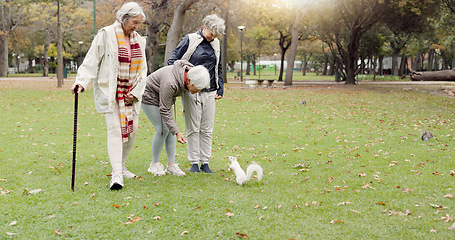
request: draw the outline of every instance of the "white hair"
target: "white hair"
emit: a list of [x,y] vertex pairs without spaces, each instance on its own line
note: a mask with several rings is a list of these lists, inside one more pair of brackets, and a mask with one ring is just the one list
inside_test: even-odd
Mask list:
[[202,21],[203,25],[208,29],[212,29],[213,30],[215,34],[224,35],[225,31],[225,21],[221,18],[216,15],[217,14],[213,14],[205,17]]
[[143,11],[141,6],[138,3],[134,2],[130,2],[126,3],[117,11],[116,16],[117,20],[121,23],[123,24],[125,22],[131,17],[136,17],[134,16],[142,15],[143,17],[142,21],[145,21],[146,17]]
[[187,78],[190,79],[190,84],[194,85],[197,89],[201,90],[205,88],[209,88],[210,87],[209,82],[210,84],[210,75],[207,69],[202,65],[192,67],[187,74]]

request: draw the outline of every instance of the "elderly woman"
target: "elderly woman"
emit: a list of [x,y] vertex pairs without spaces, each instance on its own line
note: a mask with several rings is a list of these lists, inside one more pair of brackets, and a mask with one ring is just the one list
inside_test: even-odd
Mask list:
[[123,178],[133,178],[137,176],[126,169],[125,163],[133,145],[138,127],[138,116],[145,85],[146,70],[145,49],[145,40],[135,31],[145,19],[145,15],[141,7],[136,2],[130,2],[123,5],[118,11],[116,15],[117,20],[112,25],[105,27],[98,32],[82,64],[78,70],[76,80],[71,89],[74,94],[77,85],[77,92],[79,93],[85,90],[89,83],[93,81],[95,106],[98,113],[104,113],[107,129],[107,141],[108,153],[112,169],[112,178],[109,185],[111,190],[120,190],[124,185]]
[[[211,159],[212,147],[212,138],[214,123],[216,104],[216,100],[221,99],[223,95],[223,86],[221,56],[219,39],[217,39],[218,35],[224,34],[225,29],[224,20],[214,14],[208,16],[203,19],[203,26],[198,32],[189,34],[185,36],[174,50],[168,61],[168,65],[172,65],[176,60],[181,59],[186,60],[195,65],[202,65],[207,68],[210,74],[210,87],[204,89],[198,94],[191,94],[187,91],[183,94],[182,99],[184,109],[185,123],[188,141],[188,159],[192,165],[189,172],[198,172],[213,173],[208,165]],[[201,165],[199,169],[199,162]]]
[[[192,94],[198,93],[203,89],[209,86],[210,77],[206,68],[200,65],[195,67],[187,61],[183,60],[179,60],[172,65],[161,68],[148,76],[146,80],[146,88],[143,96],[142,109],[152,123],[156,131],[152,141],[152,161],[148,170],[150,172],[156,176],[164,175],[166,172],[178,176],[186,175],[175,162],[176,146],[176,140],[182,144],[186,143],[186,139],[180,131],[172,115],[172,107],[175,103],[176,97],[181,96],[186,91]],[[168,162],[166,170],[164,170],[164,166],[160,163],[160,157],[163,147],[165,145]]]

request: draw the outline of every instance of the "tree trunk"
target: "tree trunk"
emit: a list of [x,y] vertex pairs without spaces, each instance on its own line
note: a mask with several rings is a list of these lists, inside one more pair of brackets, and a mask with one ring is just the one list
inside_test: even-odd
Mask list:
[[247,65],[245,71],[245,75],[250,75],[250,70],[251,60],[251,56],[249,55],[246,56],[247,61]]
[[398,52],[393,52],[392,59],[392,74],[393,76],[397,76],[399,75],[398,62]]
[[0,77],[6,77],[8,74],[8,43],[9,35],[7,34],[0,34]]
[[46,38],[46,42],[44,46],[43,63],[43,77],[48,77],[49,71],[49,57],[48,53],[50,45],[51,37],[49,32],[48,31]]
[[180,0],[176,5],[174,10],[174,14],[172,23],[168,31],[165,53],[164,62],[164,66],[168,66],[167,61],[171,55],[174,49],[180,41],[181,35],[183,31],[183,25],[186,11],[195,3],[199,0]]
[[60,88],[62,87],[64,82],[63,75],[63,39],[61,27],[60,16],[61,13],[59,0],[57,0],[57,8],[58,6],[57,15],[58,19],[57,24],[57,30],[58,34],[57,39],[57,74],[58,82],[57,87]]
[[455,81],[455,69],[447,70],[435,71],[417,72],[410,68],[411,74],[411,80],[414,81]]
[[225,7],[223,12],[226,28],[225,34],[223,35],[222,46],[222,50],[221,48],[222,54],[221,53],[222,56],[221,58],[222,62],[222,70],[223,82],[226,83],[227,83],[227,59],[228,39],[228,31],[227,31],[230,24],[229,20],[230,2],[231,1],[227,0],[226,3],[226,7]]
[[281,51],[281,61],[280,65],[281,67],[280,69],[278,81],[283,81],[284,62],[285,58],[285,54],[286,52],[289,48],[291,44],[291,41],[287,41],[288,35],[284,35],[282,31],[279,32],[280,35],[279,44]]
[[299,39],[299,33],[301,22],[302,16],[303,18],[303,13],[297,9],[295,12],[295,17],[293,25],[292,23],[291,34],[291,38],[290,51],[288,57],[285,81],[284,86],[288,86],[292,85],[293,79],[293,72],[294,64],[297,52],[297,47]]
[[432,48],[428,53],[428,60],[427,67],[427,71],[432,71],[433,69],[433,63],[434,55],[434,51]]

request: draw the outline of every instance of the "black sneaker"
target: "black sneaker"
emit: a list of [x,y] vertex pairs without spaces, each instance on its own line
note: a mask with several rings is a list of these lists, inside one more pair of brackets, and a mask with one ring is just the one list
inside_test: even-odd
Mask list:
[[210,169],[208,164],[202,164],[200,168],[200,170],[201,170],[206,173],[213,173]]
[[190,167],[190,172],[196,172],[194,173],[200,172],[198,165],[199,164],[192,164],[191,169]]

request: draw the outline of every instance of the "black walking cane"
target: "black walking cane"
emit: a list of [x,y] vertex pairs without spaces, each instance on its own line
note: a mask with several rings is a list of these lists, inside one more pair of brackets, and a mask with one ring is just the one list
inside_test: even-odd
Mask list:
[[74,89],[75,96],[74,115],[74,124],[73,143],[73,154],[72,171],[72,175],[71,188],[74,193],[75,172],[76,162],[76,150],[77,132],[77,119],[78,101],[78,85],[76,85]]

